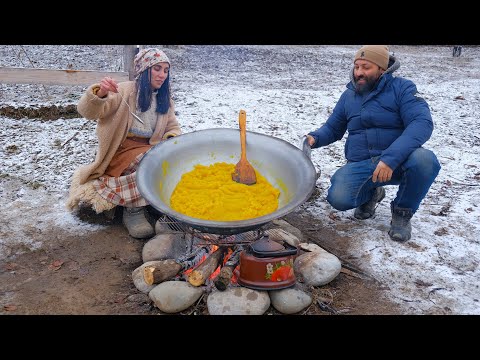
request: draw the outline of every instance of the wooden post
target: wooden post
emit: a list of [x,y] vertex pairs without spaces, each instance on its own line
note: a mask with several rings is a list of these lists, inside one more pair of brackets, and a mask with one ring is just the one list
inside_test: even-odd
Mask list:
[[137,52],[137,48],[136,45],[124,45],[124,71],[129,73],[129,80],[134,80],[134,65],[133,61],[135,56]]

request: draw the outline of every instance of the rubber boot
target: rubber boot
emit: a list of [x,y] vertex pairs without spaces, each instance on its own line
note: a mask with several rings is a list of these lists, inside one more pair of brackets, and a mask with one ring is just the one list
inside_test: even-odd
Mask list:
[[354,217],[361,220],[367,219],[372,217],[375,213],[376,208],[377,204],[383,200],[385,196],[385,189],[382,187],[377,187],[374,192],[372,198],[366,203],[356,208],[354,212]]
[[412,218],[413,214],[411,209],[395,207],[392,200],[391,207],[392,217],[390,231],[389,229],[389,234],[392,240],[400,242],[405,242],[411,238],[411,224],[410,219]]
[[147,219],[145,215],[145,207],[135,207],[131,208],[125,207],[123,209],[123,223],[132,237],[140,239],[151,238],[155,233],[154,228]]

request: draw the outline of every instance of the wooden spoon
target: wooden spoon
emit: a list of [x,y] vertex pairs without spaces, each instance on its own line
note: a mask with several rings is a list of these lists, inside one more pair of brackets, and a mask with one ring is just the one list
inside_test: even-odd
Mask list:
[[232,174],[232,179],[238,183],[242,183],[247,185],[251,185],[256,183],[256,175],[255,171],[253,167],[248,161],[246,157],[246,113],[244,110],[240,110],[239,117],[240,136],[241,148],[241,156],[240,160],[236,165],[235,170]]

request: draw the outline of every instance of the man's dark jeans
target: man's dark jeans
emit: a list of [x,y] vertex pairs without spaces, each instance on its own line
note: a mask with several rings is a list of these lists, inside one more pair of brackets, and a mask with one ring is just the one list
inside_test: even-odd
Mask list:
[[415,213],[424,197],[425,197],[441,168],[437,158],[433,152],[424,148],[420,148],[413,151],[404,163],[395,170],[390,181],[384,183],[380,182],[372,183],[372,177],[373,173],[381,157],[377,157],[357,162],[350,162],[345,165],[335,172],[331,179],[331,186],[328,191],[327,200],[335,209],[342,211],[355,208],[370,200],[376,187],[390,185],[400,185],[394,201],[394,205],[399,208],[410,209]]

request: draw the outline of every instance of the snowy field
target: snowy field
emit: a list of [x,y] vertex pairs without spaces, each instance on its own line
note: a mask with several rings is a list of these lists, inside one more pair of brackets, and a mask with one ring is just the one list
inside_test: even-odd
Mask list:
[[[353,210],[338,213],[325,200],[330,176],[344,163],[343,148],[345,139],[327,147],[312,151],[312,161],[323,173],[318,183],[322,193],[315,201],[302,205],[302,210],[315,216],[323,226],[332,227],[338,234],[358,239],[350,250],[363,264],[363,268],[390,287],[392,299],[404,308],[404,314],[448,313],[453,314],[480,314],[480,155],[480,47],[464,47],[461,57],[453,58],[450,46],[389,46],[402,65],[394,74],[414,80],[421,94],[430,105],[435,126],[434,133],[425,146],[436,153],[442,166],[439,176],[412,221],[412,239],[404,245],[391,241],[387,233],[390,220],[389,202],[394,198],[396,187],[387,187],[387,198],[379,205],[375,219],[359,221],[353,217]],[[239,109],[247,110],[247,129],[280,138],[299,147],[302,135],[319,127],[328,117],[348,81],[356,46],[199,46],[164,47],[172,63],[171,81],[179,122],[185,132],[218,127],[237,128]],[[95,124],[82,118],[49,120],[33,119],[14,119],[0,116],[0,196],[3,205],[0,209],[0,258],[11,257],[24,250],[41,248],[43,238],[35,234],[48,232],[52,227],[62,227],[74,233],[95,231],[98,226],[82,223],[65,210],[64,205],[71,175],[76,167],[93,160],[96,143]],[[0,66],[48,68],[64,68],[117,71],[122,69],[122,46],[39,46],[0,45]],[[0,78],[0,106],[28,107],[75,104],[85,89],[81,86],[3,85]]]

